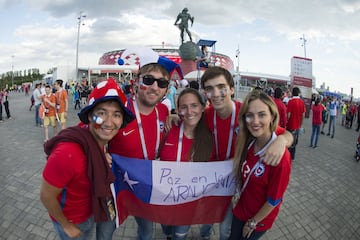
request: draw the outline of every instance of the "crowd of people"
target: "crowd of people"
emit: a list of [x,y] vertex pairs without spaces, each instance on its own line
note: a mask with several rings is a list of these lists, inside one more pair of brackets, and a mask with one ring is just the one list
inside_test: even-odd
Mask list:
[[[158,63],[150,63],[141,67],[137,77],[133,83],[130,96],[126,96],[112,78],[101,82],[91,91],[86,105],[79,113],[80,122],[78,126],[66,128],[66,114],[69,104],[57,108],[63,89],[60,80],[55,83],[56,91],[54,98],[48,85],[44,95],[38,87],[34,90],[35,110],[38,106],[35,96],[48,108],[52,108],[60,121],[65,118],[64,129],[50,138],[46,135],[44,148],[48,158],[44,169],[41,190],[41,200],[49,212],[56,231],[61,239],[86,239],[95,225],[97,239],[111,239],[116,227],[115,220],[116,212],[112,185],[115,178],[111,171],[112,161],[111,154],[146,160],[200,162],[223,161],[234,159],[234,169],[240,197],[236,203],[229,202],[223,221],[219,225],[219,239],[256,239],[270,229],[279,211],[283,196],[289,181],[291,161],[288,147],[292,146],[293,135],[278,124],[280,118],[275,102],[264,91],[254,90],[242,103],[233,99],[234,83],[231,73],[226,69],[219,67],[211,67],[203,75],[201,79],[202,92],[194,88],[183,88],[176,98],[174,109],[166,107],[161,101],[168,94],[171,84],[169,71]],[[137,239],[152,239],[154,222],[135,215],[137,226]],[[191,224],[183,226],[171,226],[162,224],[162,228],[167,239],[186,239]],[[200,234],[202,239],[210,239],[212,224],[202,224]],[[44,123],[51,125],[54,118],[50,112],[45,112]],[[256,204],[249,200],[260,195]],[[60,117],[58,109],[64,109]],[[78,101],[74,101],[74,107],[78,105]],[[209,211],[216,211],[216,206]],[[262,174],[258,174],[261,168]]]
[[[158,63],[150,63],[141,67],[137,76],[129,85],[120,86],[114,79],[107,79],[92,87],[86,87],[82,84],[75,84],[65,87],[64,82],[58,78],[53,85],[37,83],[33,91],[29,111],[34,106],[35,126],[44,128],[44,150],[48,157],[44,168],[40,196],[42,202],[48,211],[53,222],[54,228],[60,239],[89,239],[93,229],[96,229],[96,239],[111,239],[116,228],[116,199],[113,185],[115,180],[112,170],[112,154],[136,159],[181,162],[205,162],[234,160],[234,177],[237,189],[219,226],[217,239],[258,239],[271,228],[279,212],[283,197],[290,180],[291,164],[295,157],[296,148],[306,110],[299,88],[293,86],[291,93],[278,88],[271,91],[256,89],[249,93],[242,103],[234,99],[234,81],[230,72],[222,67],[210,67],[202,74],[200,85],[195,80],[178,88],[165,67]],[[320,144],[320,135],[326,135],[334,139],[336,118],[341,114],[341,125],[351,130],[353,122],[357,121],[357,132],[360,128],[360,106],[350,102],[342,102],[335,98],[317,95],[312,99],[311,112],[312,129],[308,147],[317,148]],[[177,240],[186,239],[192,224],[172,226],[160,222],[165,238]],[[134,215],[137,226],[137,239],[142,240],[152,239],[154,223],[150,220]],[[2,121],[2,106],[4,106],[7,118],[11,119],[9,107],[9,91],[5,88],[0,94],[0,121]],[[66,126],[69,106],[79,110],[79,125],[71,127]],[[200,239],[211,239],[213,224],[206,223],[200,226]],[[52,137],[49,133],[49,127],[53,128]],[[208,211],[218,211],[216,206]],[[169,106],[164,105],[166,98]]]
[[[49,212],[58,236],[62,239],[87,239],[91,233],[92,229],[96,228],[96,239],[111,239],[116,228],[116,213],[116,199],[113,185],[115,180],[112,170],[112,154],[138,159],[183,162],[191,162],[234,161],[234,177],[237,187],[233,199],[226,208],[223,221],[219,223],[219,239],[258,239],[271,228],[279,212],[284,195],[290,179],[291,166],[306,110],[299,88],[294,87],[285,99],[282,89],[276,88],[271,93],[256,88],[241,102],[233,99],[234,91],[234,81],[230,72],[222,67],[209,67],[202,76],[200,84],[201,90],[194,83],[178,91],[171,80],[169,71],[158,63],[150,63],[141,67],[130,88],[121,88],[113,78],[98,83],[88,95],[86,106],[81,99],[80,85],[69,90],[74,97],[74,108],[82,107],[79,113],[80,124],[73,127],[66,127],[66,113],[69,107],[68,97],[61,80],[56,80],[54,94],[49,86],[45,86],[45,93],[38,84],[33,93],[35,109],[35,123],[39,125],[44,124],[45,134],[44,151],[49,156],[44,169],[40,195],[42,202]],[[333,138],[335,134],[335,122],[338,110],[342,107],[335,99],[316,97],[312,106],[312,129],[309,146],[315,148],[319,146],[319,135],[325,131],[328,122],[328,135]],[[139,216],[134,216],[137,224],[137,239],[142,240],[152,239],[154,223],[150,220]],[[172,226],[160,223],[166,239],[186,239],[191,225]],[[201,224],[200,231],[200,239],[210,239],[213,224]],[[54,136],[49,138],[47,126],[54,126]],[[39,119],[40,105],[45,106],[44,117]],[[56,121],[61,121],[62,130],[57,134]],[[167,96],[173,100],[168,106],[162,103]],[[218,211],[216,206],[208,211]]]

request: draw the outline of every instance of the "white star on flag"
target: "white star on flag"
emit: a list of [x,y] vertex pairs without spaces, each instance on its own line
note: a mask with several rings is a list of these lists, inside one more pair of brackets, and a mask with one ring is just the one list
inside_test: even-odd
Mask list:
[[125,172],[124,175],[124,179],[123,181],[128,183],[129,187],[134,191],[132,184],[133,185],[140,183],[137,181],[130,180],[127,172]]

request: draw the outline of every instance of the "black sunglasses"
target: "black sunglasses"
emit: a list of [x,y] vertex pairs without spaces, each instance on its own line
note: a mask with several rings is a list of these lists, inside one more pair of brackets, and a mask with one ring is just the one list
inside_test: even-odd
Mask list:
[[155,78],[151,75],[146,75],[141,77],[142,79],[142,83],[149,86],[153,84],[156,81],[159,88],[167,88],[169,84],[169,81],[163,78],[157,79]]

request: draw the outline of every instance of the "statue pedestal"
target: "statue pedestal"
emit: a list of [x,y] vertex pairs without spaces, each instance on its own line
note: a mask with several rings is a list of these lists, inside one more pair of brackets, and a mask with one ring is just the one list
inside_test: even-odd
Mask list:
[[198,50],[198,48],[196,44],[193,42],[189,41],[184,43],[179,47],[179,53],[180,57],[184,60],[190,60],[194,61],[196,58]]

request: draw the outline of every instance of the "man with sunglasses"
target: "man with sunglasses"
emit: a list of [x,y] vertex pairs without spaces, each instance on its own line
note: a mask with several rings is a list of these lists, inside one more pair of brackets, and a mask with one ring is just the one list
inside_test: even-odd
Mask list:
[[[169,115],[169,111],[167,107],[159,101],[166,95],[169,84],[170,74],[163,66],[157,63],[150,63],[141,67],[137,78],[135,82],[134,96],[126,102],[127,107],[133,112],[136,117],[136,121],[131,122],[114,137],[110,143],[109,148],[110,153],[112,153],[127,157],[148,160],[153,160],[157,155],[161,138],[163,134],[167,116]],[[134,216],[138,226],[137,235],[137,240],[148,240],[152,239],[153,231],[153,223],[145,219]]]
[[[241,105],[239,101],[234,101],[232,97],[234,93],[234,81],[230,72],[222,67],[211,67],[205,71],[201,79],[201,85],[207,97],[211,103],[210,107],[206,109],[204,113],[206,122],[210,130],[213,134],[214,142],[214,146],[212,155],[208,161],[223,161],[231,159],[234,157],[234,149],[235,143],[239,129],[238,118]],[[291,133],[287,132],[282,127],[275,132],[279,135],[277,138],[264,153],[264,163],[272,165],[277,165],[281,159],[286,147],[290,146],[293,140]],[[230,205],[223,221],[219,226],[219,239],[224,240],[228,239],[230,235],[232,216],[232,207]],[[202,239],[210,239],[212,224],[205,224],[201,226],[200,233]]]

